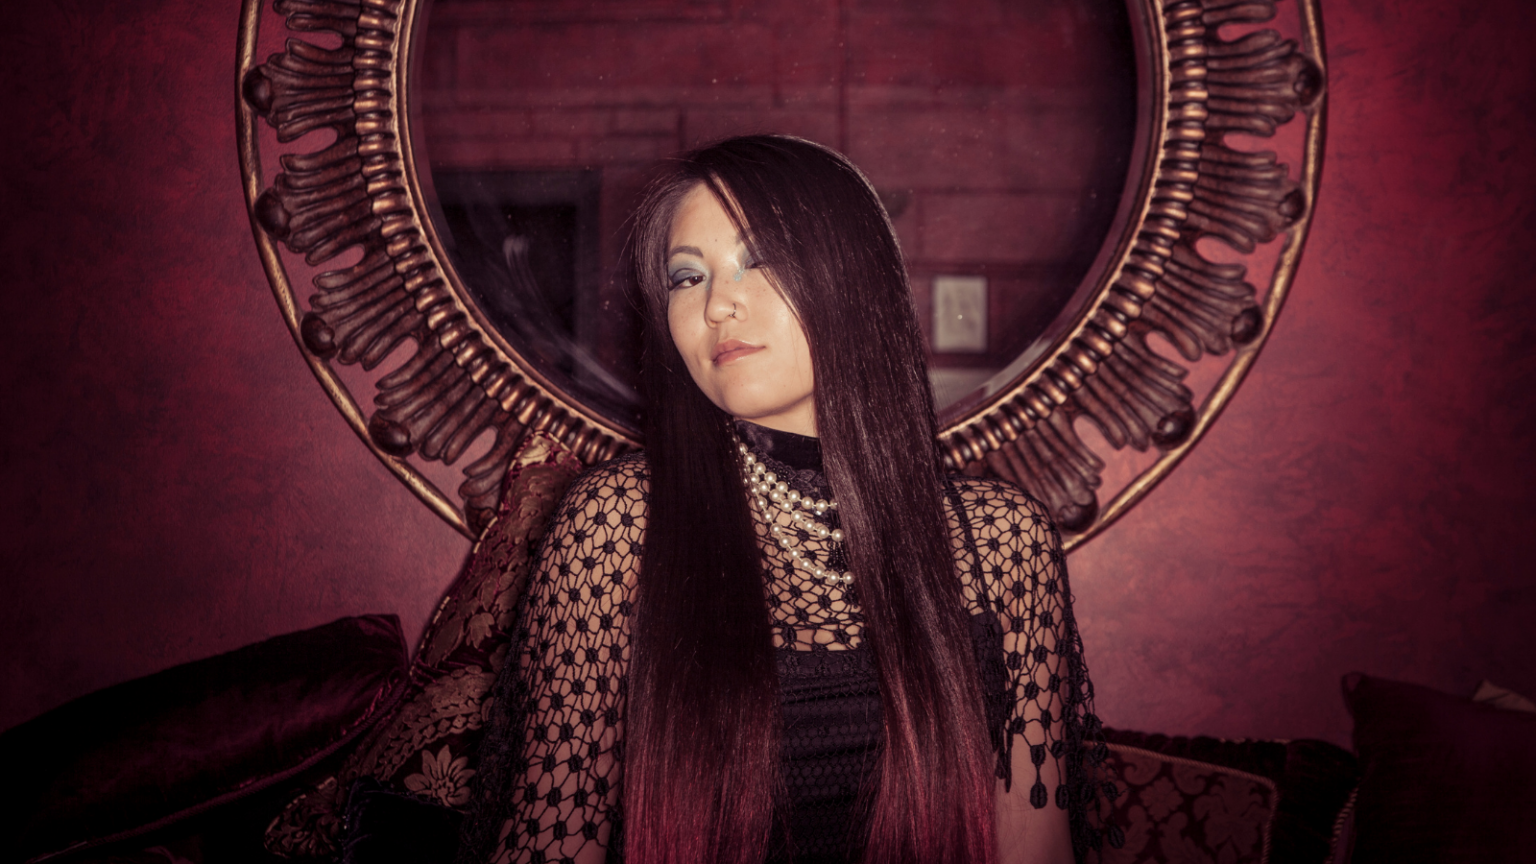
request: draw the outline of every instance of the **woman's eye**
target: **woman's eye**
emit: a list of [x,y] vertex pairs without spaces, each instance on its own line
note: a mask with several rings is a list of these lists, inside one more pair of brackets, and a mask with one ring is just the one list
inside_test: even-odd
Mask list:
[[703,275],[695,271],[679,271],[670,275],[671,288],[676,289],[694,286],[701,283],[704,279]]

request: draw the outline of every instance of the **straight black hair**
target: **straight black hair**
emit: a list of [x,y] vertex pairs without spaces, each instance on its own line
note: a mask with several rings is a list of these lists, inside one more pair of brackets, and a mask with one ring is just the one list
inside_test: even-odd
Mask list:
[[980,689],[946,522],[935,414],[912,296],[896,235],[873,187],[848,160],[828,148],[793,137],[752,136],[726,140],[683,157],[652,188],[637,217],[629,254],[646,321],[642,379],[648,402],[645,437],[650,476],[646,536],[632,622],[624,787],[625,857],[638,862],[761,862],[771,834],[778,772],[778,692],[762,564],[726,415],[695,386],[669,336],[666,262],[671,224],[682,199],[701,184],[716,196],[799,319],[809,343],[815,383],[815,414],[826,476],[839,503],[846,552],[879,678],[885,738],[871,800],[866,862],[988,862],[996,859],[992,765]]

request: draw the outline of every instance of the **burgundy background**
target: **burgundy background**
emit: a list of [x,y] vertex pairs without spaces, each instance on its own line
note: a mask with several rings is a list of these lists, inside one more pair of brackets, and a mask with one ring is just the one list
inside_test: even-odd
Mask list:
[[[1104,718],[1113,725],[1179,733],[1349,739],[1337,678],[1351,668],[1467,693],[1482,677],[1536,695],[1533,465],[1533,287],[1527,252],[1535,247],[1536,69],[1524,3],[1326,2],[1332,99],[1328,152],[1316,222],[1291,300],[1249,381],[1203,444],[1143,505],[1072,558],[1078,608]],[[346,614],[396,611],[416,633],[455,571],[468,544],[419,504],[355,440],[308,373],[277,314],[248,233],[234,149],[233,64],[239,4],[171,0],[121,4],[61,0],[13,13],[0,47],[3,184],[0,260],[10,307],[0,344],[3,407],[0,568],[0,728],[95,688]]]

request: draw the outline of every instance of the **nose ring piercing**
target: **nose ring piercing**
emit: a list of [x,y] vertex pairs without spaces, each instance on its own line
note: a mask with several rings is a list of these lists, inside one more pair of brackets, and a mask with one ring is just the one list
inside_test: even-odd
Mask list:
[[734,302],[732,305],[732,310],[729,317],[733,319],[737,317],[737,310],[736,305]]

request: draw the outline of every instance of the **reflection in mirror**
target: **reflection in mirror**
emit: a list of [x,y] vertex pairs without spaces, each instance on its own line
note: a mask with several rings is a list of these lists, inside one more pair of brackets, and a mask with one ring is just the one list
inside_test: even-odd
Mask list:
[[1101,0],[607,0],[437,0],[431,7],[412,96],[413,118],[437,199],[432,219],[450,259],[487,320],[546,377],[622,426],[636,428],[639,399],[634,393],[638,326],[617,271],[629,216],[659,159],[728,135],[762,132],[794,134],[836,147],[865,170],[887,206],[903,245],[929,346],[934,390],[941,410],[985,385],[1077,307],[1072,300],[1106,238],[1127,177],[1136,119],[1135,57],[1126,7]]

